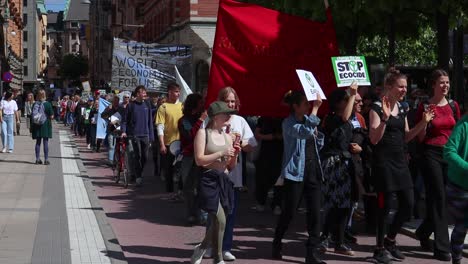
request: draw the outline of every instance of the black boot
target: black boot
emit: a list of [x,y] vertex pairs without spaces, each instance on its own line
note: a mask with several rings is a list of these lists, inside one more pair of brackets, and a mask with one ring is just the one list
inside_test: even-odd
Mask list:
[[320,258],[318,250],[316,248],[310,249],[308,247],[305,262],[305,264],[325,264],[327,263]]

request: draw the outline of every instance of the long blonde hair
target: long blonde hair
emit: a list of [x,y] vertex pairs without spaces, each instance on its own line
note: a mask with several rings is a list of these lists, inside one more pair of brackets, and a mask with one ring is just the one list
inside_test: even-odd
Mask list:
[[46,93],[44,89],[40,89],[37,94],[37,101],[45,101],[46,99]]
[[239,110],[240,106],[240,100],[234,88],[228,86],[224,88],[219,91],[217,100],[222,101],[226,101],[226,99],[231,93],[234,95],[236,102],[236,110]]

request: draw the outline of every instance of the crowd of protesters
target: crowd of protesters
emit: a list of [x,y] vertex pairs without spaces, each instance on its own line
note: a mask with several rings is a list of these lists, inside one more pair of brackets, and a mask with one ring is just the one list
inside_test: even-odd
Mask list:
[[[328,97],[328,113],[320,119],[317,114],[322,104],[320,96],[310,103],[302,91],[291,91],[284,95],[284,103],[290,107],[290,115],[283,119],[276,117],[256,117],[254,127],[239,115],[241,99],[233,88],[227,87],[220,90],[217,100],[206,109],[203,95],[191,93],[183,102],[179,101],[181,89],[173,82],[167,86],[167,96],[148,97],[145,87],[139,85],[132,93],[126,92],[116,95],[81,97],[77,95],[64,96],[54,113],[50,105],[45,107],[49,122],[56,115],[77,136],[86,137],[87,148],[98,153],[103,143],[107,146],[109,163],[113,165],[117,139],[128,140],[129,146],[131,182],[138,186],[143,184],[142,171],[148,161],[149,150],[153,153],[154,175],[162,178],[167,192],[173,194],[172,200],[185,202],[185,216],[189,225],[200,224],[206,225],[206,233],[202,243],[196,246],[190,263],[199,264],[205,258],[211,258],[218,264],[237,259],[232,252],[234,228],[240,192],[245,186],[245,164],[248,153],[255,151],[255,190],[256,210],[261,213],[269,207],[278,218],[272,243],[272,259],[282,259],[282,240],[302,202],[306,208],[307,241],[305,264],[324,263],[321,255],[333,249],[335,253],[350,256],[355,254],[351,246],[358,242],[353,233],[353,216],[359,207],[364,209],[367,230],[376,233],[376,245],[372,258],[378,263],[389,263],[393,260],[403,261],[405,257],[397,245],[397,235],[405,222],[411,220],[415,207],[425,190],[426,212],[416,234],[423,249],[432,252],[435,259],[461,264],[464,239],[467,231],[468,187],[468,143],[466,139],[468,119],[461,116],[457,102],[449,98],[450,82],[448,74],[442,70],[435,70],[430,77],[431,98],[419,88],[407,95],[407,76],[392,67],[381,84],[369,91],[353,83],[348,89],[336,89]],[[13,151],[12,132],[16,108],[11,102],[11,95],[7,93],[2,101],[2,135],[3,151]],[[37,124],[29,122],[36,144],[36,163],[40,164],[39,151],[42,140],[47,163],[48,125],[39,129]],[[35,104],[33,96],[28,94],[24,108],[26,116],[32,120]],[[106,121],[105,139],[97,137],[97,121],[100,117]],[[453,219],[455,227],[450,239],[448,231],[449,219]],[[110,103],[104,110],[99,110],[100,98]],[[390,211],[396,212],[392,219],[388,221]],[[40,93],[36,101],[44,100]],[[268,205],[270,192],[273,199]]]

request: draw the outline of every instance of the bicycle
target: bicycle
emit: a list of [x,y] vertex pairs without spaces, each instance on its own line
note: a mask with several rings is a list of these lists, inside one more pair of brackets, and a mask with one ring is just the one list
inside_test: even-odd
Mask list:
[[129,178],[128,163],[129,165],[128,157],[126,152],[127,146],[127,142],[126,138],[122,138],[120,135],[116,135],[115,140],[116,140],[114,158],[113,170],[114,178],[115,183],[119,183],[122,176],[124,188],[127,188],[129,183]]

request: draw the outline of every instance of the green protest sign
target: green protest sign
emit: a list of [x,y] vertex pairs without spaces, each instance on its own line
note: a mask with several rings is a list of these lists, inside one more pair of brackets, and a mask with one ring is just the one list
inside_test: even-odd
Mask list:
[[334,71],[337,84],[338,87],[343,87],[350,86],[354,80],[358,85],[370,85],[370,79],[366,63],[364,56],[344,56],[342,57],[332,57],[332,63]]

